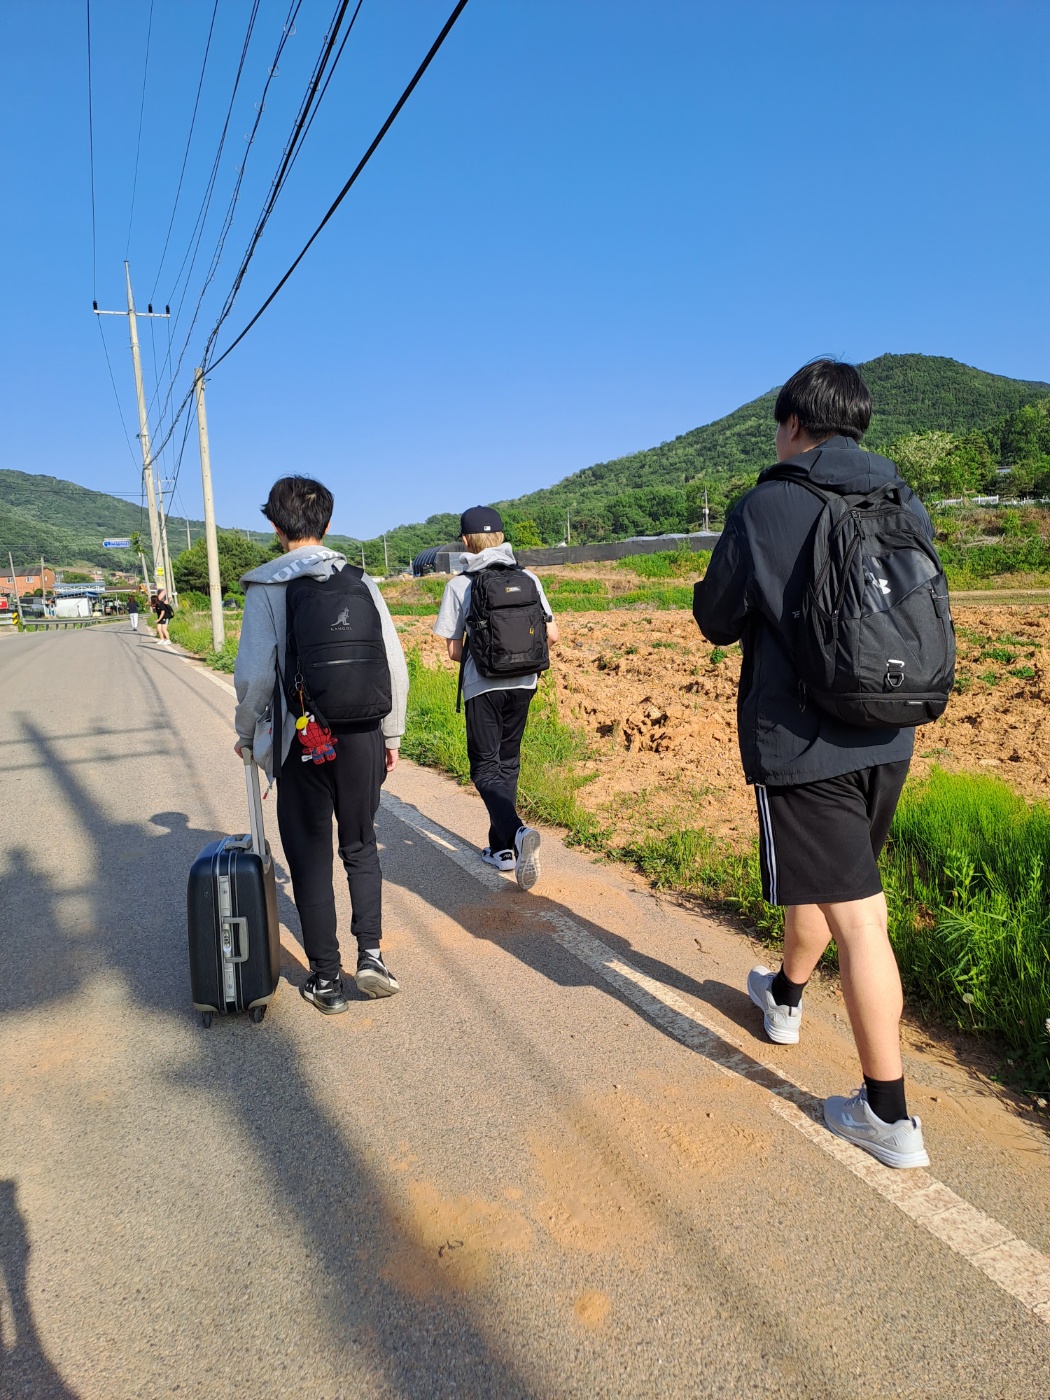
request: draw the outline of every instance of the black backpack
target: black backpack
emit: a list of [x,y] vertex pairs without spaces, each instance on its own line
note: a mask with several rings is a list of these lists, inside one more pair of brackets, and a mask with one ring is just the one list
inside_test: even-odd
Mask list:
[[[487,679],[513,678],[545,671],[550,667],[546,617],[535,580],[522,568],[509,564],[492,564],[469,575],[471,581],[470,602],[466,622],[466,648],[473,660],[480,676]],[[463,677],[461,664],[460,689]]]
[[762,478],[795,481],[824,503],[813,536],[809,575],[793,636],[793,657],[800,680],[800,701],[809,698],[840,721],[859,727],[910,727],[933,721],[944,712],[954,684],[955,640],[946,580],[941,562],[917,515],[905,504],[903,481],[890,482],[868,494],[846,496],[823,491],[809,481],[780,473]]
[[360,569],[346,564],[325,580],[307,576],[293,580],[286,586],[286,674],[282,677],[287,702],[297,716],[302,710],[299,689],[304,690],[306,707],[324,725],[378,721],[392,710],[391,682],[380,616]]

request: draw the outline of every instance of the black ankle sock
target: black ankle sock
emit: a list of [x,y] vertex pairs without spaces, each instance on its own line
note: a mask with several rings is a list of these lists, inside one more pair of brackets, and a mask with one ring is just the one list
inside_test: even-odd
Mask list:
[[796,984],[787,979],[782,968],[774,978],[769,989],[776,1005],[798,1008],[806,983]]
[[885,1123],[891,1124],[908,1117],[903,1077],[890,1081],[884,1081],[873,1079],[865,1075],[864,1080],[867,1091],[867,1100],[872,1112]]

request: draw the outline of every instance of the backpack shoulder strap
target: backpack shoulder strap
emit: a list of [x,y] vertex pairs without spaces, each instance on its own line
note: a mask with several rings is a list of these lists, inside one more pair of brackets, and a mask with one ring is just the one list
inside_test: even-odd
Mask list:
[[764,477],[764,481],[780,481],[797,485],[803,488],[822,501],[825,505],[836,499],[842,499],[837,493],[825,491],[817,486],[807,478],[801,478],[786,471],[774,471]]
[[365,571],[360,567],[347,562],[342,570],[336,571],[345,576],[348,575],[360,582],[363,580]]

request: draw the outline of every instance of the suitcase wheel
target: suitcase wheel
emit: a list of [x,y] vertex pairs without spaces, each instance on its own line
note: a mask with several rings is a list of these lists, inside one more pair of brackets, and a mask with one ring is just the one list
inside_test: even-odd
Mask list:
[[262,1005],[251,1008],[249,1013],[251,1021],[257,1024],[263,1021],[266,1011],[266,1006]]
[[201,1023],[204,1028],[208,1028],[211,1026],[213,1017],[211,1012],[205,1012],[201,1014]]

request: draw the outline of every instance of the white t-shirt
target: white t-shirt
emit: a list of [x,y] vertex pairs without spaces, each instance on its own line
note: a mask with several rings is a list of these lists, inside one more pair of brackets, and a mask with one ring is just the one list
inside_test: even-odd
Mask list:
[[[455,575],[444,589],[434,630],[436,636],[449,640],[463,638],[470,604],[471,574],[491,564],[515,564],[512,547],[507,543],[487,549],[476,555],[465,552],[459,557],[466,572]],[[467,650],[463,676],[463,693],[466,701],[489,691],[508,689],[536,689],[539,678],[537,674],[502,678],[481,677]],[[554,618],[539,578],[531,570],[524,570],[536,584],[540,602],[549,623]]]

